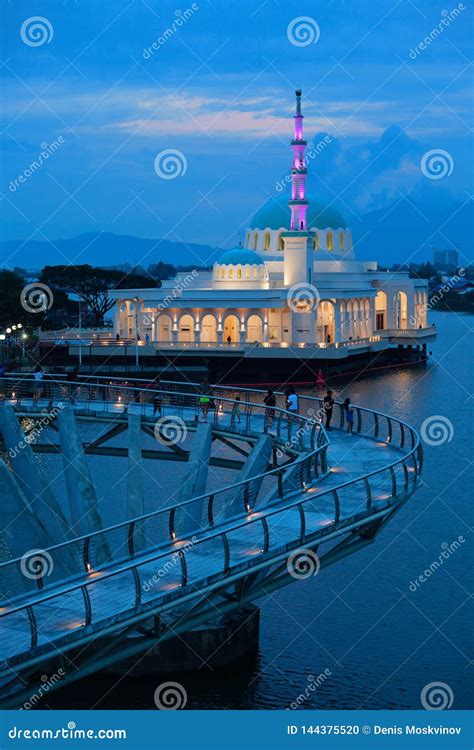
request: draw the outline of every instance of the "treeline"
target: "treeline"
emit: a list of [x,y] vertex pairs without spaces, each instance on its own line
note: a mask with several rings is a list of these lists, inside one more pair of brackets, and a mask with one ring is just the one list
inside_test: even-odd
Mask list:
[[[112,268],[99,268],[86,264],[45,266],[33,281],[24,269],[18,268],[0,271],[0,326],[6,326],[21,322],[25,326],[49,328],[61,325],[77,325],[79,318],[79,306],[82,302],[82,324],[98,327],[103,326],[106,313],[115,305],[108,293],[113,289],[153,288],[161,285],[161,281],[173,277],[177,269],[170,264],[160,262],[149,266],[146,270],[142,267]],[[52,292],[52,303],[47,309],[36,312],[29,311],[28,305],[22,304],[22,293],[26,286],[37,283],[45,285]]]

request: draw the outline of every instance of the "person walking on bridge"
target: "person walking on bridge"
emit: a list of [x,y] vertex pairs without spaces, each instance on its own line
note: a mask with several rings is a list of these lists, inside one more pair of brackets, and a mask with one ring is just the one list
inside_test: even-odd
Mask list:
[[299,412],[299,400],[297,395],[293,387],[290,387],[286,405],[289,414],[288,419],[288,424],[289,428],[292,425],[294,418]]
[[323,406],[325,417],[325,426],[327,430],[331,429],[330,425],[333,413],[333,409],[334,403],[333,394],[331,390],[327,390],[326,395],[323,400]]
[[347,432],[352,435],[354,418],[353,410],[351,406],[350,398],[346,398],[344,401],[343,406],[345,414],[347,426]]
[[266,406],[265,415],[266,420],[269,427],[273,425],[274,420],[276,403],[276,399],[273,390],[269,389],[266,396],[264,398],[263,402]]

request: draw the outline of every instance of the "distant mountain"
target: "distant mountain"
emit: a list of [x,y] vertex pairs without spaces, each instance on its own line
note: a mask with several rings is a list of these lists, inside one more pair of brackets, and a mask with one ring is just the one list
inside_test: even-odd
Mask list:
[[[389,208],[379,209],[358,217],[354,216],[350,222],[358,259],[373,259],[384,265],[424,262],[432,259],[433,247],[458,247],[460,251],[460,265],[474,261],[473,241],[474,223],[473,200],[449,205],[417,203],[410,199],[401,197]],[[92,265],[109,266],[125,263],[147,266],[160,261],[181,265],[211,265],[219,255],[221,251],[208,245],[175,242],[161,239],[147,239],[105,232],[84,234],[77,237],[53,241],[0,241],[0,266],[11,268],[15,266],[37,271],[47,264],[88,263]]]
[[376,210],[362,216],[360,221],[354,220],[352,228],[357,257],[364,260],[375,259],[383,265],[391,265],[395,263],[419,263],[433,258],[433,246],[441,248],[458,248],[460,265],[474,262],[474,203],[472,199],[463,204],[458,203],[445,206],[420,204],[402,197],[393,207]]
[[0,266],[12,267],[16,266],[30,270],[41,269],[44,265],[69,264],[88,264],[100,266],[110,266],[125,263],[147,266],[160,260],[177,265],[212,265],[219,250],[208,245],[176,242],[160,239],[146,239],[128,235],[117,235],[108,232],[83,234],[76,237],[51,241],[15,240],[0,242]]

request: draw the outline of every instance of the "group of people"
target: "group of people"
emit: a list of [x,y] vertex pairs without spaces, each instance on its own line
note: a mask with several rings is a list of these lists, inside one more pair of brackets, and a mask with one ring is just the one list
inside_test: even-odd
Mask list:
[[[329,432],[331,429],[331,422],[333,414],[334,403],[333,392],[328,389],[323,400],[323,415],[325,418],[325,427]],[[353,434],[354,414],[350,399],[348,396],[343,403],[343,407],[347,429],[348,433]]]
[[[212,388],[206,377],[199,389],[198,403],[202,414],[203,421],[207,421],[208,413],[215,405],[212,395]],[[335,402],[332,390],[328,389],[323,400],[321,418],[327,430],[331,431],[331,424]],[[265,418],[269,427],[273,425],[277,403],[276,394],[269,388],[263,400],[265,407]],[[290,414],[289,419],[299,413],[299,398],[293,386],[289,386],[285,392],[285,410]],[[76,366],[66,377],[68,394],[70,401],[75,402],[79,388],[78,379],[79,371]],[[158,375],[148,387],[153,388],[153,407],[155,415],[161,413],[162,400],[160,390],[160,378]],[[44,372],[40,365],[36,366],[33,376],[35,381],[33,397],[34,401],[38,401],[41,397],[43,389],[43,380]],[[354,422],[354,413],[350,398],[346,397],[342,405],[345,417],[347,432],[352,434]],[[232,420],[240,424],[241,418],[241,397],[237,394],[233,400],[232,413]]]

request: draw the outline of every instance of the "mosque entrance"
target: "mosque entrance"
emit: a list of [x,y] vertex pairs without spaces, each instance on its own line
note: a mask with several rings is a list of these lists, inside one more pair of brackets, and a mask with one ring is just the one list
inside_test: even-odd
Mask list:
[[239,343],[239,322],[238,318],[234,315],[229,315],[225,318],[224,325],[224,336],[223,334],[224,343]]

